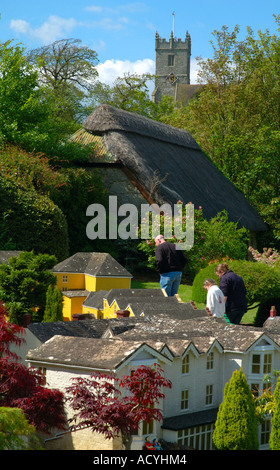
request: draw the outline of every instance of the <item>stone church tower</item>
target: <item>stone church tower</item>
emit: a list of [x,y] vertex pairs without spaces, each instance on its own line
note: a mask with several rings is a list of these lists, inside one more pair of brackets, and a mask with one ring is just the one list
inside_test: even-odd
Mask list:
[[176,102],[178,98],[178,87],[190,84],[190,68],[191,46],[191,39],[187,30],[185,41],[175,38],[173,30],[168,41],[160,38],[158,33],[156,33],[155,40],[156,62],[156,70],[155,89],[153,93],[152,98],[155,103],[159,102],[163,95],[173,97]]

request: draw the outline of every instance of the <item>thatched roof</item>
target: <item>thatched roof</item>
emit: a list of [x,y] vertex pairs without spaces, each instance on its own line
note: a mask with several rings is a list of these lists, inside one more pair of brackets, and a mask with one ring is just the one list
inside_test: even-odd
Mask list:
[[212,162],[203,152],[190,133],[152,120],[145,117],[105,105],[101,105],[84,121],[83,126],[85,130],[93,134],[102,136],[104,144],[107,150],[113,157],[115,162],[120,162],[132,173],[139,183],[146,191],[150,198],[160,205],[163,203],[176,204],[179,199],[185,204],[192,202],[196,208],[202,205],[204,218],[209,219],[225,209],[228,213],[230,221],[238,222],[251,231],[259,231],[266,230],[266,226],[259,215],[253,208],[242,194],[215,166]]

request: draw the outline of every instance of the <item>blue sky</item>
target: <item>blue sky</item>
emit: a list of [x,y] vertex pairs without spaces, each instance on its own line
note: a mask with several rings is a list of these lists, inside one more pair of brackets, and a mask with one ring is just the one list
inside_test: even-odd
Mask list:
[[240,39],[246,35],[246,27],[250,26],[255,31],[268,29],[272,34],[276,29],[273,14],[280,14],[280,0],[233,0],[172,0],[146,0],[140,1],[124,0],[47,0],[0,0],[0,42],[13,39],[30,49],[51,43],[56,40],[68,38],[79,38],[86,45],[96,51],[100,62],[98,68],[101,81],[110,83],[115,78],[126,72],[135,73],[154,72],[155,57],[154,42],[156,30],[163,37],[169,38],[173,25],[173,10],[175,14],[175,36],[183,39],[187,29],[191,35],[192,45],[192,71],[191,82],[195,83],[196,56],[211,57],[212,49],[210,42],[213,31],[226,25],[232,30],[237,23],[241,27]]

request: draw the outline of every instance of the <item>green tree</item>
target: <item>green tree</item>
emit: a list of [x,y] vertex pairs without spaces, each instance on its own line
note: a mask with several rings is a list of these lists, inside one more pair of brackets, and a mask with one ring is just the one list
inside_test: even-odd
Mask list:
[[8,41],[0,45],[0,119],[1,123],[0,134],[0,141],[4,140],[12,142],[19,142],[24,134],[31,136],[34,132],[34,123],[36,123],[37,134],[41,123],[45,120],[48,113],[46,102],[42,97],[37,80],[37,73],[25,57],[25,48],[20,45],[14,45],[12,41]]
[[274,396],[275,406],[273,416],[271,423],[272,427],[271,428],[270,440],[269,442],[271,451],[272,450],[280,450],[280,378],[278,378],[277,384],[274,392]]
[[36,431],[34,426],[30,425],[23,412],[21,409],[17,408],[0,407],[0,450],[28,450],[36,448],[37,450],[39,447],[39,443],[35,435]]
[[81,40],[77,39],[65,39],[56,41],[51,44],[31,51],[28,56],[29,62],[39,68],[39,83],[48,89],[50,94],[55,100],[56,115],[66,121],[80,121],[81,117],[83,118],[84,109],[83,102],[87,97],[98,74],[96,67],[98,61],[96,52],[86,46],[81,45]]
[[100,104],[108,104],[115,107],[151,118],[156,117],[157,109],[156,105],[151,100],[149,95],[148,82],[152,80],[153,77],[149,74],[144,74],[140,75],[134,74],[126,74],[122,77],[118,77],[115,81],[112,86],[104,84],[98,81],[94,86],[92,92],[93,98],[93,102],[92,106],[93,108]]
[[4,302],[11,322],[21,325],[23,321],[23,315],[28,313],[32,315],[33,320],[41,321],[44,312],[46,301],[46,293],[49,285],[56,285],[56,278],[50,271],[56,262],[56,258],[52,255],[42,254],[36,255],[32,252],[21,252],[18,256],[10,258],[8,264],[4,264],[0,265],[0,299]]
[[63,316],[62,312],[63,304],[63,296],[61,291],[56,287],[52,285],[49,285],[46,295],[46,304],[43,318],[43,322],[48,322],[63,321]]
[[259,446],[257,428],[257,421],[255,411],[255,406],[252,394],[247,383],[246,378],[241,368],[233,372],[231,380],[225,385],[223,402],[220,405],[213,435],[213,443],[218,450],[257,450]]
[[239,40],[239,25],[230,32],[227,26],[213,32],[213,57],[209,59],[199,59],[199,80],[204,86],[188,105],[177,108],[167,122],[178,127],[184,128],[191,132],[206,153],[214,163],[244,194],[257,209],[272,229],[274,237],[279,241],[279,224],[280,126],[279,112],[280,94],[280,64],[279,60],[280,42],[280,15],[274,18],[278,28],[276,33],[272,34],[267,30],[263,33],[259,31],[256,38],[251,28],[247,27],[247,36],[243,41]]

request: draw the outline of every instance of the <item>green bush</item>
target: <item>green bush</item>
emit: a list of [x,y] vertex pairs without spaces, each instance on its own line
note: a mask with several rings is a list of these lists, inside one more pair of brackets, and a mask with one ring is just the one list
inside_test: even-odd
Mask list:
[[257,421],[255,411],[255,405],[251,391],[247,383],[246,378],[242,369],[233,371],[232,377],[229,382],[225,385],[223,402],[220,405],[213,435],[213,442],[217,450],[259,450]]
[[[265,264],[243,260],[234,260],[227,263],[230,269],[243,278],[247,291],[247,296],[248,306],[251,306],[256,303],[262,303],[279,296],[280,288],[280,276],[278,271]],[[193,283],[192,300],[196,302],[206,302],[206,292],[203,286],[203,280],[209,277],[215,279],[219,286],[219,279],[214,273],[216,266],[220,263],[215,263],[208,266],[200,271],[196,276]]]
[[65,259],[68,255],[68,239],[67,224],[64,216],[61,210],[46,196],[39,195],[35,190],[25,190],[17,186],[13,180],[0,176],[0,198],[1,202],[0,215],[0,249],[5,249],[12,248],[18,250],[29,251],[33,250],[36,253],[45,253],[54,254],[58,260]]

